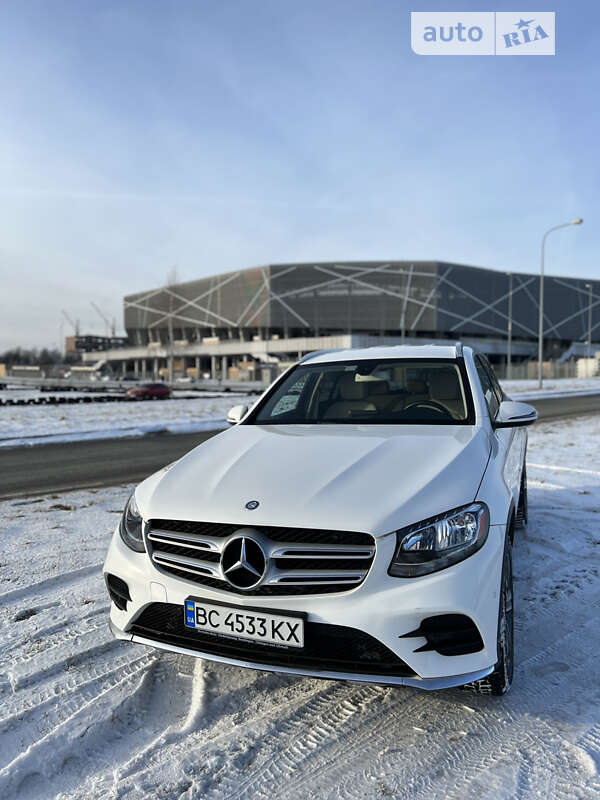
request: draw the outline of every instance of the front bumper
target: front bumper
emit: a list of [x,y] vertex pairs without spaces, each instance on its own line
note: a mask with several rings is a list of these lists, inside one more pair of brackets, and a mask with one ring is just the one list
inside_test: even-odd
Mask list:
[[[174,577],[158,570],[145,553],[133,553],[124,544],[116,530],[103,570],[127,581],[131,598],[124,611],[111,604],[111,628],[116,637],[180,653],[250,668],[323,678],[382,684],[414,686],[425,689],[442,689],[478,680],[491,672],[497,660],[496,650],[499,590],[505,527],[494,525],[490,529],[487,541],[479,551],[464,561],[437,573],[412,579],[393,578],[386,573],[395,547],[395,536],[387,536],[377,541],[377,552],[371,569],[363,584],[353,590],[327,595],[293,596],[242,596],[216,590]],[[240,607],[251,606],[268,610],[305,612],[311,622],[351,627],[367,633],[382,643],[409,667],[416,677],[342,672],[293,666],[273,666],[256,660],[225,657],[135,634],[130,630],[136,619],[150,603],[168,603],[182,606],[189,595],[216,600]],[[426,640],[422,638],[401,638],[406,634],[416,630],[425,618],[445,614],[463,614],[474,622],[481,635],[483,646],[478,652],[448,656],[431,650],[418,652]]]
[[352,682],[396,686],[407,686],[427,690],[437,690],[450,688],[476,681],[489,675],[493,671],[493,666],[474,672],[458,675],[436,678],[431,678],[384,676],[374,674],[338,672],[326,670],[306,669],[283,666],[274,666],[221,656],[166,643],[136,635],[130,634],[117,628],[110,619],[110,629],[116,638],[180,654],[251,669],[319,678],[329,680],[342,680]]

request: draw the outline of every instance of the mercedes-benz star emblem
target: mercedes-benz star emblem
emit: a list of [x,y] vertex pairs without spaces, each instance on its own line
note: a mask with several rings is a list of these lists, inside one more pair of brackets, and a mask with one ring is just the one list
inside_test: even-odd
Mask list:
[[248,501],[245,505],[245,508],[249,510],[255,510],[259,505],[259,501],[255,500],[250,500],[252,501]]
[[232,586],[242,589],[250,589],[257,585],[264,576],[266,569],[266,558],[262,547],[254,540],[244,535],[231,540],[226,544],[221,557],[221,566],[224,576]]

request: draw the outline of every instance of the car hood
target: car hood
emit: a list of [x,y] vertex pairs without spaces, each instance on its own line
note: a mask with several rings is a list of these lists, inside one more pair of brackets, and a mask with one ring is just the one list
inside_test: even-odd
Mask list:
[[[174,464],[151,477],[139,486],[136,495],[143,517],[180,519],[246,525],[266,525],[364,531],[378,536],[470,502],[474,500],[489,457],[490,443],[486,433],[476,426],[358,426],[352,425],[272,426],[238,425],[200,445]],[[246,510],[245,504],[255,499],[260,504],[255,510]]]

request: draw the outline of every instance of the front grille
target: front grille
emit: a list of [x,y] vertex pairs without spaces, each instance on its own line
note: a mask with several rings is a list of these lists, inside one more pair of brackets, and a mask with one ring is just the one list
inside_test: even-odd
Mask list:
[[146,607],[129,629],[130,633],[153,640],[213,655],[230,658],[263,665],[358,674],[409,677],[416,675],[409,667],[381,642],[364,632],[350,627],[305,621],[304,626],[304,646],[301,650],[274,647],[253,642],[225,638],[187,628],[184,624],[184,606],[165,603],[153,603]]
[[267,569],[263,580],[257,587],[249,589],[237,589],[226,580],[221,567],[221,554],[229,539],[245,526],[189,521],[153,519],[146,525],[146,544],[151,559],[157,569],[195,583],[235,594],[248,595],[292,595],[343,592],[360,585],[367,575],[375,555],[375,541],[370,534],[361,532],[263,526],[251,527],[252,537],[259,541],[267,558]]
[[243,527],[250,527],[267,535],[271,540],[279,542],[299,542],[315,544],[373,545],[373,537],[367,533],[348,531],[312,529],[267,526],[249,526],[241,524],[228,524],[162,519],[154,519],[149,522],[151,527],[159,528],[168,532],[188,533],[197,536],[205,536],[217,538],[225,538],[231,536]]

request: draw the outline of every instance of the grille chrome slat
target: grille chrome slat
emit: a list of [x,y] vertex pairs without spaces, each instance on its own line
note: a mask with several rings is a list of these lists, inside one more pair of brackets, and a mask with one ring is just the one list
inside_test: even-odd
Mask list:
[[264,582],[270,585],[283,583],[293,585],[300,585],[305,584],[309,585],[326,584],[333,582],[338,583],[357,583],[363,581],[367,570],[352,572],[334,572],[326,570],[292,570],[286,571],[282,570],[278,570]]
[[163,565],[175,565],[179,568],[189,567],[192,570],[198,571],[219,579],[223,580],[222,572],[219,565],[209,562],[181,555],[176,555],[169,553],[155,553],[152,554],[152,560],[156,563]]
[[314,546],[309,548],[303,547],[288,546],[284,545],[275,549],[270,552],[270,557],[276,559],[294,558],[311,559],[361,559],[363,560],[373,558],[375,548],[338,547],[334,548],[330,547],[324,547],[321,549]]
[[198,544],[185,540],[178,541],[173,537],[166,538],[150,535],[149,538],[152,542],[156,542],[164,544],[185,546],[186,548],[195,550],[199,552],[212,553],[218,553],[221,551],[211,547],[207,547],[204,543]]
[[171,532],[158,529],[152,529],[148,534],[148,538],[154,541],[173,542],[186,542],[188,547],[197,547],[215,552],[221,552],[223,545],[223,540],[192,534]]
[[[349,591],[362,583],[370,570],[375,554],[375,541],[370,534],[351,532],[311,529],[279,528],[257,526],[248,531],[248,526],[171,520],[149,520],[145,531],[148,551],[156,567],[163,571],[228,592],[247,595],[276,594],[280,595],[325,593]],[[244,527],[243,535],[252,537],[252,532],[265,553],[267,567],[262,583],[247,590],[232,586],[223,573],[219,557],[232,538],[240,535]],[[204,551],[206,559],[201,558]]]

